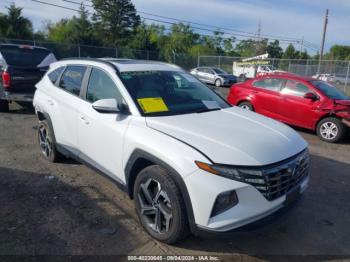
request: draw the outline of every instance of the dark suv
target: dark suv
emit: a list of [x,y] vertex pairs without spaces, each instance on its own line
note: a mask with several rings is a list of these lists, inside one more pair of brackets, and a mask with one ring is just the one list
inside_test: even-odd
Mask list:
[[35,85],[41,78],[47,70],[50,63],[56,61],[54,54],[49,50],[45,48],[25,45],[4,44],[0,44],[0,111],[5,112],[9,109],[8,104],[13,101],[20,102],[28,102],[32,101],[35,89]]

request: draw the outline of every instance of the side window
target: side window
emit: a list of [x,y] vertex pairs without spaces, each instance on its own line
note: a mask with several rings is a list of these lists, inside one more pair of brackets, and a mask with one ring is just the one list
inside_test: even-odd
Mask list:
[[58,78],[61,74],[64,69],[64,67],[59,67],[48,74],[48,77],[53,84],[55,84]]
[[103,71],[99,69],[93,68],[91,72],[87,89],[86,99],[90,102],[94,102],[101,99],[114,98],[118,101],[122,101],[122,97],[117,87],[111,78]]
[[284,79],[272,78],[265,78],[267,79],[259,80],[253,83],[253,86],[256,87],[273,91],[280,91],[280,90],[282,86],[285,81]]
[[86,66],[75,66],[71,65],[73,66],[67,66],[67,67],[62,76],[60,80],[59,86],[67,91],[76,95],[79,95],[83,78],[86,70]]
[[287,81],[284,87],[281,92],[283,94],[291,95],[295,96],[302,97],[307,93],[311,93],[312,91],[305,85],[299,82],[292,80],[287,80]]

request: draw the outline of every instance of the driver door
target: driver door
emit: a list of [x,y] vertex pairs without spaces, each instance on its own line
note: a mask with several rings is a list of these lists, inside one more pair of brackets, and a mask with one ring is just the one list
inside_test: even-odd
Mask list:
[[304,98],[305,93],[315,93],[307,85],[295,80],[287,80],[284,86],[281,91],[280,110],[281,120],[289,124],[298,126],[306,128],[313,128],[313,125],[318,117],[318,112],[317,108],[320,102],[319,100],[313,100]]
[[80,150],[80,158],[89,163],[103,172],[108,175],[118,179],[124,182],[124,177],[119,177],[123,173],[122,160],[124,136],[131,119],[131,115],[123,115],[115,113],[99,113],[92,107],[92,103],[100,99],[113,98],[120,102],[124,100],[111,76],[108,72],[100,68],[94,67],[90,67],[89,77],[84,94],[83,93],[84,100],[80,100],[78,112],[78,143]]

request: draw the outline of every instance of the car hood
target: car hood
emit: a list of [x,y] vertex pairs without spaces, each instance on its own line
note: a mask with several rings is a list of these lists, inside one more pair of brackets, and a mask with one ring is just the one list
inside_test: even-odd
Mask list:
[[174,116],[158,117],[147,117],[146,122],[149,127],[166,134],[194,147],[216,163],[232,165],[253,166],[258,166],[270,164],[286,159],[300,152],[306,148],[307,144],[303,138],[291,128],[283,124],[258,114],[235,107],[226,109],[201,113],[187,114]]

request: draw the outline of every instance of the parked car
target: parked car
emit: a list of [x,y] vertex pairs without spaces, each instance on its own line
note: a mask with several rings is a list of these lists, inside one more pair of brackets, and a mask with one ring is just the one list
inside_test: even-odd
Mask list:
[[191,74],[196,76],[199,80],[205,83],[212,84],[213,84],[218,87],[225,86],[230,86],[235,83],[237,82],[237,77],[231,74],[230,74],[219,68],[213,67],[199,67],[192,69],[190,72]]
[[306,142],[290,127],[263,116],[231,106],[223,99],[193,76],[176,66],[159,62],[110,59],[72,59],[52,63],[49,71],[38,84],[33,103],[39,120],[38,139],[42,154],[48,161],[57,162],[62,154],[76,159],[117,181],[134,201],[138,217],[145,230],[156,239],[168,243],[173,243],[183,238],[190,232],[225,232],[267,216],[296,199],[306,188],[309,178],[309,155]]
[[327,82],[335,82],[335,76],[331,74],[317,74],[311,77],[317,79]]
[[51,51],[45,48],[25,45],[4,44],[0,44],[0,112],[6,112],[9,108],[8,104],[13,101],[24,102],[30,102],[32,101],[35,89],[35,84],[39,81],[46,71],[50,63],[57,60]]
[[237,84],[232,86],[228,95],[227,99],[229,103],[264,115],[288,124],[316,131],[319,137],[323,140],[329,142],[338,142],[344,137],[346,130],[350,125],[350,99],[347,95],[330,84],[321,80],[293,75],[282,75],[269,75],[250,80],[244,83]]

